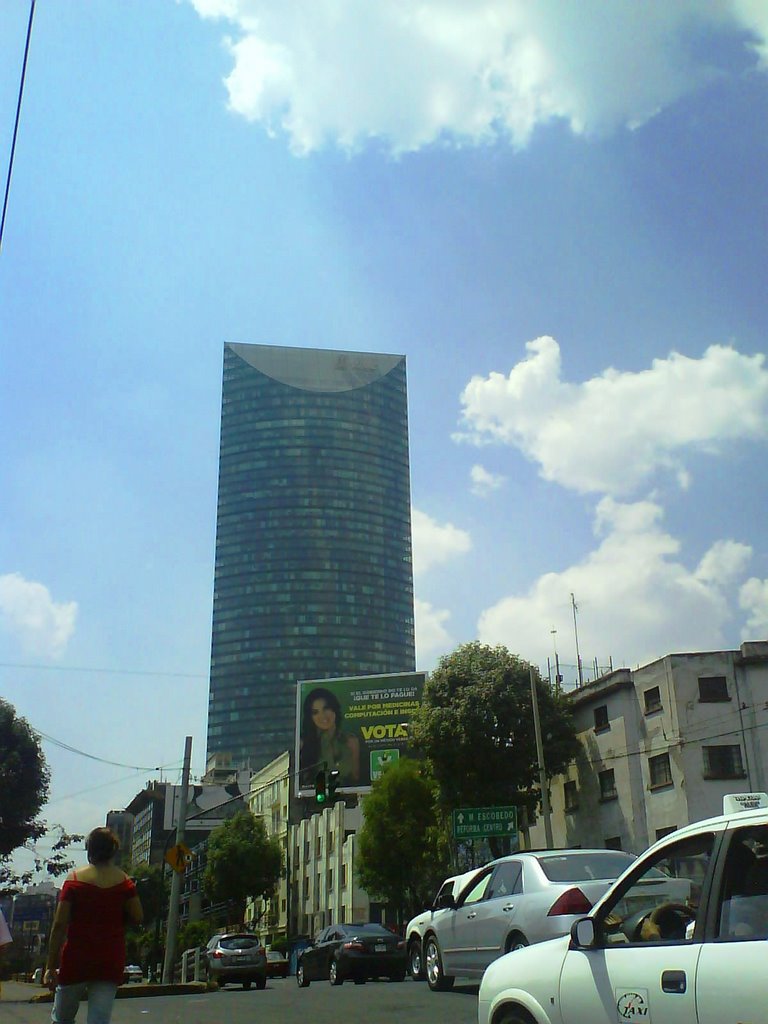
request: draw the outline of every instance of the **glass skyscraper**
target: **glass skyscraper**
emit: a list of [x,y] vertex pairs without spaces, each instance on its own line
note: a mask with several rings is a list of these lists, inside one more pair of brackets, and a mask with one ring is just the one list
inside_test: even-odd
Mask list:
[[257,769],[294,746],[296,680],[410,671],[415,667],[406,373],[405,356],[252,345],[226,344],[224,357],[207,755],[228,751],[236,762]]

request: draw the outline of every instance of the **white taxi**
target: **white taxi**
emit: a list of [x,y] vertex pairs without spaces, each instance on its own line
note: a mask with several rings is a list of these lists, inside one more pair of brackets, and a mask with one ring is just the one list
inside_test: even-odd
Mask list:
[[726,795],[723,815],[687,826],[657,842],[618,879],[590,914],[574,923],[571,935],[512,952],[493,962],[484,973],[479,994],[478,1024],[611,1024],[628,1021],[644,1024],[768,1024],[768,795],[761,793]]

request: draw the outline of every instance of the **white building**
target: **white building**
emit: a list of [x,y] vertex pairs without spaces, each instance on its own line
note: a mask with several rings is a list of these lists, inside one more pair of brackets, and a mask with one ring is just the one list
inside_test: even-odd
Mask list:
[[[574,718],[583,753],[564,775],[552,780],[550,789],[554,846],[612,847],[638,853],[663,835],[690,822],[721,813],[724,793],[768,789],[768,642],[742,643],[740,650],[669,655],[637,670],[620,669],[593,681],[572,694]],[[541,817],[530,833],[533,847],[546,845]]]

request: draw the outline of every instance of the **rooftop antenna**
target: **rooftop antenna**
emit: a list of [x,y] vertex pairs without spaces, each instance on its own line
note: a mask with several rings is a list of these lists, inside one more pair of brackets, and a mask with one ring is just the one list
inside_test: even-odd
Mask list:
[[556,641],[557,629],[553,627],[550,632],[553,638],[553,644],[555,664],[555,689],[559,692],[562,681],[562,677],[560,673],[559,662],[559,658],[556,645]]
[[577,621],[577,612],[578,608],[573,591],[571,597],[573,616],[575,640],[577,659],[578,676],[579,682],[579,687],[583,686],[583,679],[582,666],[579,648]]

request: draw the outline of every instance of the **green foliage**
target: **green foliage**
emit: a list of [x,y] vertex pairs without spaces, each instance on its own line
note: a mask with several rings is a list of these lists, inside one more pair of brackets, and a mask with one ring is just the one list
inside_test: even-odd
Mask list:
[[40,838],[46,830],[45,823],[35,819],[47,799],[49,791],[50,773],[38,738],[25,719],[17,718],[14,707],[0,698],[0,858],[6,857],[28,841]]
[[358,834],[357,872],[360,883],[370,895],[393,905],[402,921],[430,904],[440,883],[448,872],[449,852],[446,834],[436,807],[437,787],[421,763],[404,758],[388,767],[372,785],[371,793],[363,799],[363,824]]
[[137,886],[137,893],[141,901],[144,913],[144,925],[148,928],[154,925],[158,917],[163,921],[167,913],[167,904],[170,888],[168,878],[161,865],[149,865],[145,863],[130,865],[126,868],[127,873],[133,878]]
[[189,922],[179,929],[176,948],[179,953],[200,946],[205,946],[211,938],[215,932],[215,926],[208,920],[198,920]]
[[282,874],[282,849],[278,839],[269,836],[262,819],[256,817],[247,810],[234,816],[212,832],[208,841],[207,862],[203,880],[205,893],[212,902],[232,902],[242,922],[247,897],[270,899]]
[[[446,810],[460,807],[506,805],[525,807],[533,821],[540,798],[539,779],[531,697],[529,664],[502,646],[493,647],[474,642],[463,645],[440,661],[437,668],[427,679],[423,704],[412,718],[410,732],[415,747],[424,753],[439,787],[441,803]],[[561,773],[580,751],[566,697],[552,692],[534,669],[547,772],[549,776]]]

